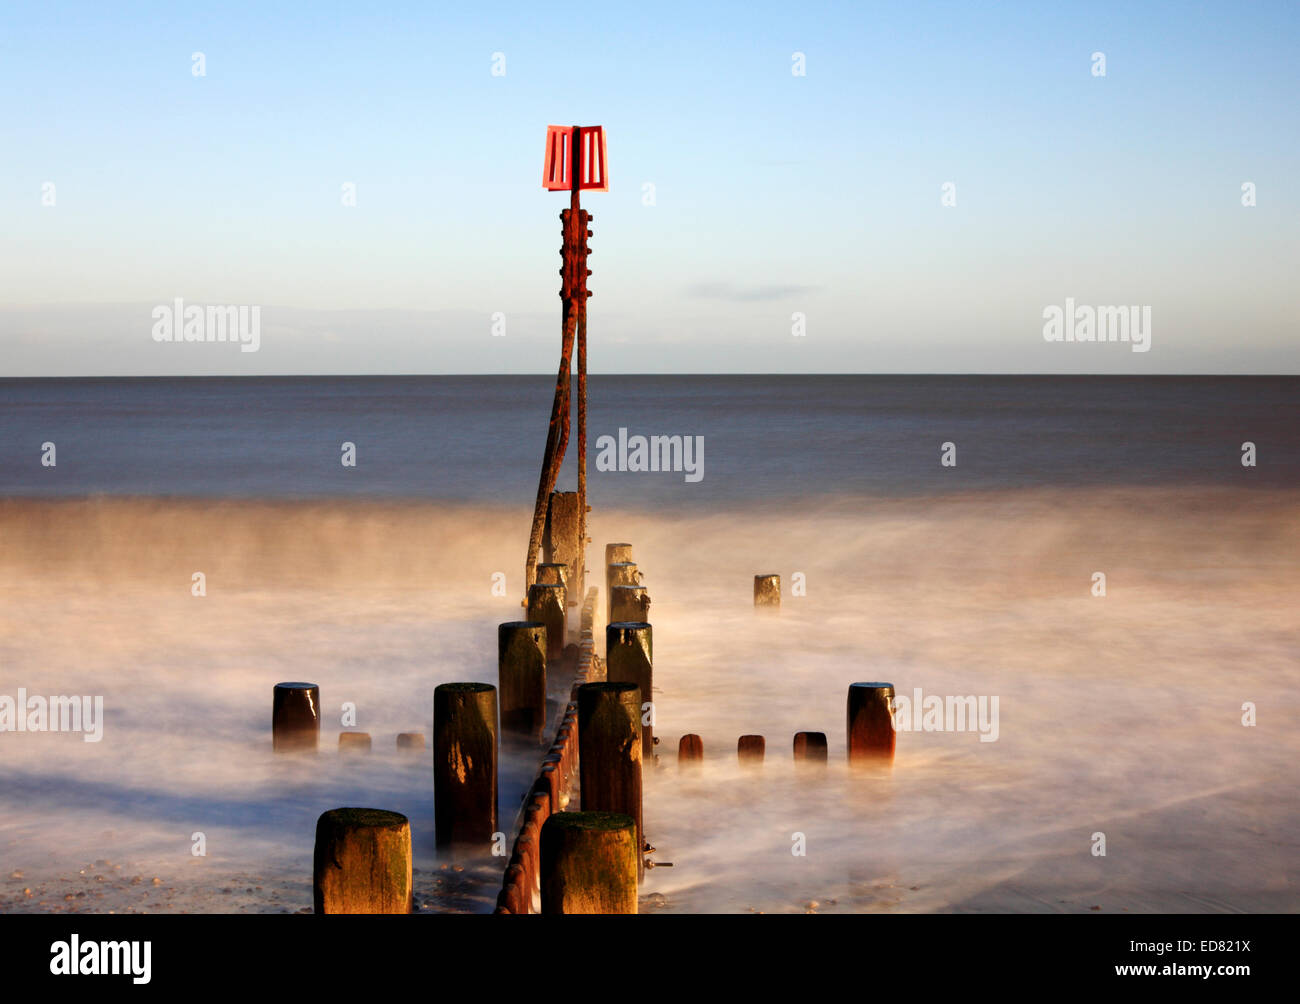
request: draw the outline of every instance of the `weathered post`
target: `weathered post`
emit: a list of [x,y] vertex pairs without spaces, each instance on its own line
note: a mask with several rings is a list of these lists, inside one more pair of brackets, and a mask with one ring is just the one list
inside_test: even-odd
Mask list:
[[436,686],[434,697],[434,779],[436,840],[439,847],[474,844],[486,847],[497,827],[497,691],[491,685],[480,683],[449,683]]
[[628,543],[607,543],[605,547],[605,563],[606,569],[612,563],[633,562],[632,545]]
[[760,735],[742,735],[738,741],[738,759],[741,764],[750,765],[758,765],[762,763],[765,755],[765,738]]
[[606,576],[607,624],[613,621],[612,613],[613,595],[614,587],[622,585],[640,585],[640,579],[636,563],[629,561],[611,563],[606,566]]
[[794,735],[793,750],[793,757],[796,763],[803,762],[811,763],[816,762],[825,763],[828,759],[828,747],[826,734],[819,732],[799,732]]
[[[545,564],[563,564],[568,574],[563,584],[572,584],[575,596],[581,596],[581,565],[585,551],[579,538],[582,524],[579,493],[554,491],[550,494],[544,535],[543,556]],[[540,573],[543,566],[539,565],[537,582],[545,582]]]
[[637,914],[638,863],[642,860],[641,840],[635,820],[626,814],[588,811],[566,812],[550,816],[541,830],[541,906],[543,915],[572,914]]
[[632,683],[639,688],[642,702],[641,715],[643,760],[649,761],[653,754],[653,718],[652,625],[644,622],[615,622],[608,625],[606,632],[606,680],[611,683]]
[[548,662],[558,662],[562,656],[566,638],[565,625],[565,589],[561,585],[536,583],[528,588],[527,620],[543,624],[546,630],[546,652]]
[[761,574],[754,577],[754,606],[779,608],[781,601],[780,574]]
[[703,747],[702,738],[696,734],[688,734],[682,736],[679,741],[678,761],[680,765],[700,763],[703,759]]
[[569,565],[558,562],[544,562],[537,565],[537,582],[544,584],[556,584],[565,586],[567,593],[569,584]]
[[848,758],[850,765],[892,765],[895,753],[896,735],[893,714],[894,687],[892,683],[876,682],[860,682],[851,684],[848,690],[847,709]]
[[342,732],[339,734],[338,747],[340,753],[353,753],[370,752],[372,748],[372,740],[370,734],[365,732]]
[[273,750],[277,752],[313,751],[317,749],[319,737],[319,686],[313,683],[297,682],[283,682],[275,685],[273,692]]
[[[641,696],[638,686],[628,682],[585,683],[578,688],[579,720],[579,766],[582,810],[622,813],[634,818],[639,849],[644,847],[642,816],[642,757]],[[638,853],[636,870],[639,875],[643,866],[642,855]]]
[[410,827],[407,817],[399,813],[367,808],[340,808],[325,812],[318,819],[314,846],[313,905],[315,914],[410,914],[412,907],[412,868]]
[[615,585],[611,591],[612,599],[610,618],[611,622],[646,622],[651,601],[646,588],[638,585]]
[[498,655],[501,729],[528,735],[540,740],[546,723],[546,677],[548,628],[544,623],[529,620],[503,623],[498,626]]

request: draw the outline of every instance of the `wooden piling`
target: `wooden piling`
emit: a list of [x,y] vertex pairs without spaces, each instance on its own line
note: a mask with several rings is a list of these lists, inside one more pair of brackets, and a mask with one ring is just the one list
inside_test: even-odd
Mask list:
[[796,762],[804,762],[811,763],[816,762],[825,763],[828,759],[828,747],[826,734],[819,732],[799,732],[794,735],[793,748],[793,757]]
[[703,747],[702,738],[695,734],[682,735],[679,741],[678,761],[679,765],[699,763],[703,760]]
[[[642,815],[642,754],[641,693],[636,684],[628,682],[585,683],[578,688],[579,718],[579,758],[581,805],[583,811],[615,812],[632,817],[635,822],[639,850],[644,842]],[[637,875],[643,866],[642,856],[637,854]]]
[[541,830],[541,907],[544,915],[575,914],[637,914],[638,863],[642,860],[641,837],[635,820],[625,813],[580,811],[552,815]]
[[772,607],[779,608],[781,603],[781,595],[780,574],[766,574],[754,575],[754,607]]
[[545,584],[558,584],[568,587],[569,583],[569,565],[559,562],[544,562],[537,565],[537,582]]
[[633,562],[632,545],[629,543],[606,543],[605,548],[605,566],[615,563],[628,562]]
[[546,724],[546,677],[548,626],[542,622],[530,620],[503,623],[498,626],[498,662],[501,729],[540,739]]
[[396,740],[396,750],[409,752],[422,751],[426,748],[426,739],[424,733],[416,732],[399,733]]
[[640,689],[642,705],[641,714],[643,759],[649,763],[653,755],[653,716],[645,705],[653,702],[653,685],[652,626],[645,622],[614,622],[608,625],[606,632],[606,680],[611,683],[633,683]]
[[545,584],[537,583],[528,588],[527,621],[541,623],[546,627],[546,653],[548,662],[558,662],[562,656],[566,638],[565,627],[566,616],[564,587],[557,584]]
[[488,845],[497,829],[497,691],[491,685],[480,683],[449,683],[436,686],[434,697],[434,778],[436,840],[440,847],[467,844]]
[[738,759],[741,764],[756,765],[762,763],[765,755],[765,738],[760,735],[742,735],[738,741]]
[[606,566],[606,591],[607,609],[606,624],[612,622],[613,618],[612,614],[613,592],[614,587],[620,585],[640,585],[640,580],[637,565],[632,561],[613,562]]
[[372,740],[370,734],[365,732],[340,732],[338,739],[339,753],[369,753],[372,748]]
[[410,827],[407,817],[398,813],[368,808],[340,808],[325,812],[318,819],[315,838],[313,880],[313,905],[316,914],[410,914],[412,907],[412,868]]
[[505,905],[509,913],[522,915],[531,913],[531,891],[527,887],[528,878],[525,871],[520,864],[512,864],[505,870],[502,896],[505,901]]
[[582,503],[577,492],[557,492],[550,493],[543,542],[543,562],[551,564],[565,564],[568,569],[568,583],[575,591],[576,596],[582,596],[585,547],[580,539],[583,520],[581,510]]
[[874,682],[852,683],[848,690],[847,711],[848,759],[851,765],[892,765],[895,753],[896,735],[893,714],[894,687],[892,683]]
[[319,737],[319,686],[313,683],[297,682],[283,682],[275,685],[273,692],[273,750],[277,752],[317,751]]
[[650,599],[647,589],[642,586],[616,585],[611,589],[611,622],[647,622]]

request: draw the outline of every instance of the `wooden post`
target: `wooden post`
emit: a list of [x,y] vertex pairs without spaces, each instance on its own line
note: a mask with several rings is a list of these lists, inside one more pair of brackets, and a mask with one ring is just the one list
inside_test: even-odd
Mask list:
[[273,750],[277,752],[312,751],[317,750],[319,735],[319,686],[313,683],[297,682],[283,682],[275,685],[273,693]]
[[754,576],[754,607],[772,607],[779,608],[781,603],[780,574],[762,574]]
[[399,813],[367,808],[341,808],[324,812],[317,821],[314,850],[313,889],[314,912],[318,914],[410,914],[412,907],[412,869],[410,825],[407,817]]
[[642,705],[641,713],[643,761],[653,757],[653,717],[652,625],[644,622],[615,622],[608,625],[606,632],[606,680],[611,683],[632,683],[640,689]]
[[679,741],[678,765],[700,763],[703,759],[703,747],[702,738],[695,734],[682,735]]
[[630,543],[607,543],[605,547],[605,566],[615,563],[633,562],[632,546]]
[[546,724],[546,677],[548,628],[544,623],[529,620],[503,623],[498,626],[498,657],[501,729],[528,735],[540,740]]
[[799,732],[794,735],[793,750],[793,757],[796,762],[815,762],[826,763],[828,758],[828,747],[826,734],[819,732]]
[[497,691],[491,685],[480,683],[449,683],[436,686],[434,697],[434,779],[436,840],[439,847],[467,844],[488,845],[497,829]]
[[848,690],[847,711],[848,758],[850,765],[878,764],[891,765],[895,754],[896,735],[893,714],[894,687],[892,683],[874,682],[852,683]]
[[584,811],[555,814],[548,818],[541,832],[541,905],[543,915],[576,914],[637,914],[638,863],[642,860],[641,840],[635,820],[626,814]]
[[426,747],[426,739],[424,733],[410,732],[397,734],[396,746],[399,751],[423,751]]
[[637,566],[634,562],[628,561],[610,563],[606,568],[606,574],[607,624],[613,621],[612,613],[613,587],[620,585],[640,585]]
[[528,593],[527,616],[528,621],[542,623],[546,629],[546,652],[548,662],[558,662],[562,655],[566,638],[565,629],[565,589],[561,585],[537,583],[529,587]]
[[544,562],[537,565],[537,582],[544,584],[556,584],[564,586],[568,592],[570,576],[569,572],[570,566],[557,562]]
[[738,741],[738,759],[741,764],[754,765],[763,763],[765,752],[765,738],[760,735],[742,735]]
[[611,622],[646,622],[651,600],[644,586],[616,585],[611,589]]
[[340,753],[370,753],[372,746],[371,734],[365,732],[340,732],[338,743]]
[[[585,683],[578,688],[579,718],[579,761],[582,810],[622,813],[635,819],[638,851],[644,847],[642,816],[642,762],[641,692],[634,683],[625,682]],[[642,855],[638,852],[636,872],[641,875],[643,864]]]
[[[580,589],[582,564],[585,551],[579,539],[582,521],[581,504],[578,492],[557,492],[550,493],[546,522],[543,549],[543,562],[550,564],[562,563],[568,567],[568,578],[576,590]],[[535,581],[543,581],[540,577]]]

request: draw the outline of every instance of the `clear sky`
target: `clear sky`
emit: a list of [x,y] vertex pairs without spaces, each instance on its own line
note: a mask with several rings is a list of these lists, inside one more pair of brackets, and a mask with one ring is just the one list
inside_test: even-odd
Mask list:
[[[590,367],[597,372],[1300,372],[1296,273],[1300,249],[1300,6],[1294,3],[934,4],[584,4],[570,17],[553,3],[5,3],[0,8],[0,375],[251,373],[553,372],[559,355],[559,213],[568,197],[540,188],[546,124],[604,124],[608,133],[611,191],[583,196],[594,216]],[[189,303],[261,306],[260,350],[153,341],[151,309],[179,297]],[[1079,304],[1151,306],[1151,347],[1045,342],[1043,310],[1069,297]],[[492,314],[505,314],[505,336],[492,336]],[[1242,206],[1244,183],[1255,185],[1256,206]],[[806,336],[792,335],[793,314],[806,317]],[[355,184],[356,206],[342,205],[344,184]],[[1105,53],[1105,76],[1095,76],[1093,52]],[[940,201],[950,181],[957,205]]]

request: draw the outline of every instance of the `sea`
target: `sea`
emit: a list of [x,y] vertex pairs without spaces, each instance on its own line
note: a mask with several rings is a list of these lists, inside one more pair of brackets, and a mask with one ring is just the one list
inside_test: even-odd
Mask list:
[[[657,861],[640,888],[642,912],[1289,912],[1300,909],[1300,638],[1300,377],[827,376],[593,376],[589,378],[587,581],[600,586],[605,542],[630,542],[652,600],[656,758],[645,765],[645,827]],[[397,732],[432,732],[433,687],[462,679],[496,683],[496,624],[521,617],[525,556],[556,378],[543,375],[0,380],[0,694],[102,697],[101,734],[0,730],[0,912],[308,912],[315,819],[325,810],[351,804],[401,811],[411,818],[420,914],[491,912],[505,859],[441,854],[435,843],[430,755],[397,752]],[[862,773],[846,767],[845,695],[853,681],[887,681],[921,708],[927,699],[986,708],[984,725],[910,715],[891,771]],[[285,679],[321,685],[321,751],[313,758],[271,754],[271,687]],[[500,827],[511,828],[540,751],[508,742],[500,759]],[[792,737],[801,730],[827,734],[826,764],[795,764]],[[753,609],[753,576],[782,576],[780,613]],[[677,765],[677,740],[686,733],[702,736],[706,761],[693,772]],[[738,737],[766,736],[762,767],[737,764]],[[369,731],[371,754],[340,754],[339,732]],[[577,421],[557,487],[576,486]]]

